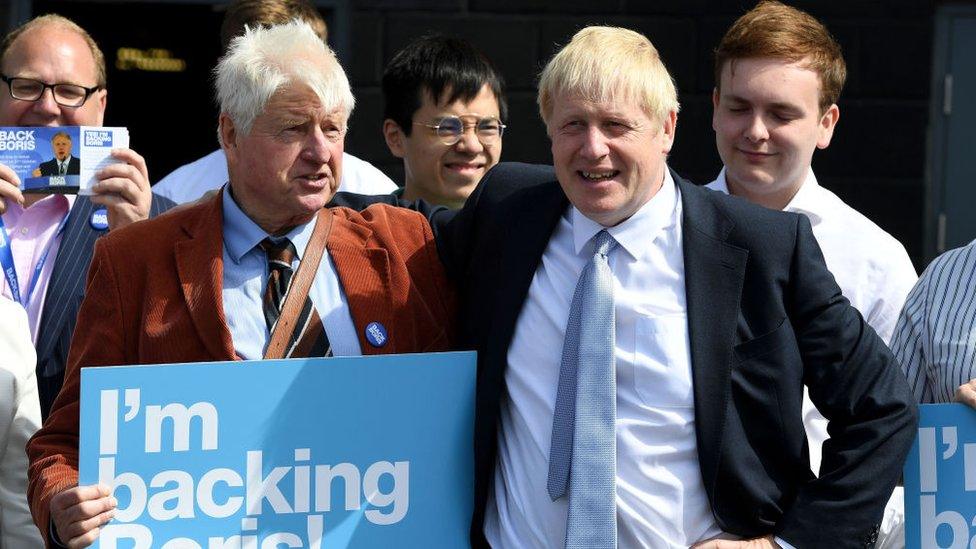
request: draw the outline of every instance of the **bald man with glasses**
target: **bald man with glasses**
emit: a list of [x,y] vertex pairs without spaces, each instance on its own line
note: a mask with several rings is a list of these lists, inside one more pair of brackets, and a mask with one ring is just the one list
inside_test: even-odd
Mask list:
[[[145,159],[131,149],[116,149],[111,155],[120,162],[97,171],[93,196],[25,194],[19,190],[20,178],[7,166],[0,163],[0,233],[10,253],[0,254],[4,275],[0,284],[2,295],[19,303],[27,312],[31,334],[37,353],[37,378],[42,414],[45,418],[60,389],[79,304],[84,294],[84,281],[96,239],[109,229],[121,227],[167,209],[173,202],[152,198]],[[45,14],[10,32],[0,43],[0,126],[102,126],[107,100],[104,54],[86,31],[67,18]]]

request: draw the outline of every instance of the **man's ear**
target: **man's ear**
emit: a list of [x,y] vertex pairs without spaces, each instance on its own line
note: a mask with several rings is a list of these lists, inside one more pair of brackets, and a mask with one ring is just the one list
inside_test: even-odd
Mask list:
[[107,95],[108,91],[104,89],[96,91],[90,100],[94,99],[97,103],[97,125],[102,127],[104,120],[104,114],[107,104]]
[[665,136],[665,148],[664,153],[668,154],[672,148],[675,136],[677,120],[677,111],[671,111],[665,116],[662,130]]
[[405,145],[404,141],[406,137],[399,125],[391,119],[384,119],[382,131],[387,145],[391,153],[398,158],[404,158],[405,154]]
[[221,113],[218,120],[218,131],[222,148],[227,157],[236,160],[237,148],[237,141],[238,133],[235,124],[229,115],[225,113]]
[[839,107],[835,104],[833,104],[822,114],[819,125],[819,131],[817,143],[817,148],[824,149],[828,147],[832,138],[833,132],[839,119]]
[[718,87],[714,87],[712,94],[712,101],[713,109],[712,124],[713,132],[717,125],[717,115],[719,107],[720,97],[720,93]]

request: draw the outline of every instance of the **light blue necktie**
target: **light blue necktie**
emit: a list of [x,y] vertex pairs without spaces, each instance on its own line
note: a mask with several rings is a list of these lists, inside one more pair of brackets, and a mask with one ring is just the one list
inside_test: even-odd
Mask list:
[[594,255],[584,268],[578,281],[571,306],[564,344],[554,415],[547,488],[553,501],[565,495],[569,484],[569,507],[565,548],[616,548],[615,466],[616,462],[615,434],[616,400],[614,351],[615,343],[615,323],[612,274],[608,262],[608,255],[618,243],[603,229],[594,238],[595,246]]

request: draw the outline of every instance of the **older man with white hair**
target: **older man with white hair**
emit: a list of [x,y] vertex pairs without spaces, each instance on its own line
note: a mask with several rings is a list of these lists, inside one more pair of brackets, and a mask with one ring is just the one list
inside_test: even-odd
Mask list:
[[55,541],[73,547],[85,547],[98,536],[99,527],[111,518],[116,502],[105,485],[77,486],[79,371],[81,367],[288,357],[399,353],[447,350],[453,299],[438,261],[431,229],[420,214],[383,205],[374,206],[359,214],[347,209],[325,208],[340,181],[344,138],[353,101],[348,81],[335,57],[305,22],[249,31],[235,41],[216,69],[217,96],[220,102],[219,135],[228,162],[229,184],[211,199],[178,212],[110,234],[99,241],[88,277],[88,292],[79,314],[79,324],[86,327],[73,341],[65,384],[47,423],[30,442],[29,497],[35,521]]

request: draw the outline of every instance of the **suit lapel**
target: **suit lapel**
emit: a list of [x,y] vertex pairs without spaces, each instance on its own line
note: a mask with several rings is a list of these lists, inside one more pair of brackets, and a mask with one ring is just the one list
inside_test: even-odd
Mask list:
[[218,193],[209,203],[206,210],[191,220],[183,228],[189,237],[174,244],[175,258],[180,284],[188,312],[202,341],[215,360],[233,360],[236,356],[231,335],[226,323],[221,292],[223,276],[222,250],[223,226],[222,193]]
[[[59,361],[47,360],[70,317],[77,314],[77,306],[83,297],[87,271],[91,258],[95,240],[107,231],[93,229],[88,221],[94,208],[88,197],[78,196],[70,212],[47,287],[37,343],[39,363],[53,371],[37,373],[44,375],[53,375],[59,366],[64,367]],[[70,318],[72,325],[75,318]]]
[[[393,297],[388,253],[385,249],[368,246],[371,230],[364,226],[354,224],[335,211],[333,215],[333,224],[327,243],[328,253],[334,264],[349,306],[363,355],[405,352],[400,349],[400,343],[413,340],[401,331],[414,329],[405,323],[395,324],[394,313],[395,309]],[[371,344],[365,337],[366,326],[373,322],[378,322],[388,330],[386,343],[378,347]],[[329,260],[323,256],[322,261]]]
[[724,242],[734,224],[717,209],[704,190],[682,180],[675,174],[675,181],[679,183],[683,206],[683,241],[686,293],[696,418],[696,429],[700,465],[707,493],[712,494],[717,474],[730,386],[732,344],[734,336],[748,252]]
[[494,333],[486,340],[486,356],[483,363],[501,365],[497,368],[485,369],[478,375],[490,377],[478,380],[494,392],[486,402],[497,402],[504,383],[504,371],[507,364],[507,355],[517,321],[539,263],[559,220],[570,203],[556,180],[545,184],[529,187],[525,193],[518,193],[506,203],[508,216],[500,225],[506,228],[505,234],[499,241],[504,243],[493,276],[497,278],[484,287],[501,289],[487,298],[492,301],[492,325]]

